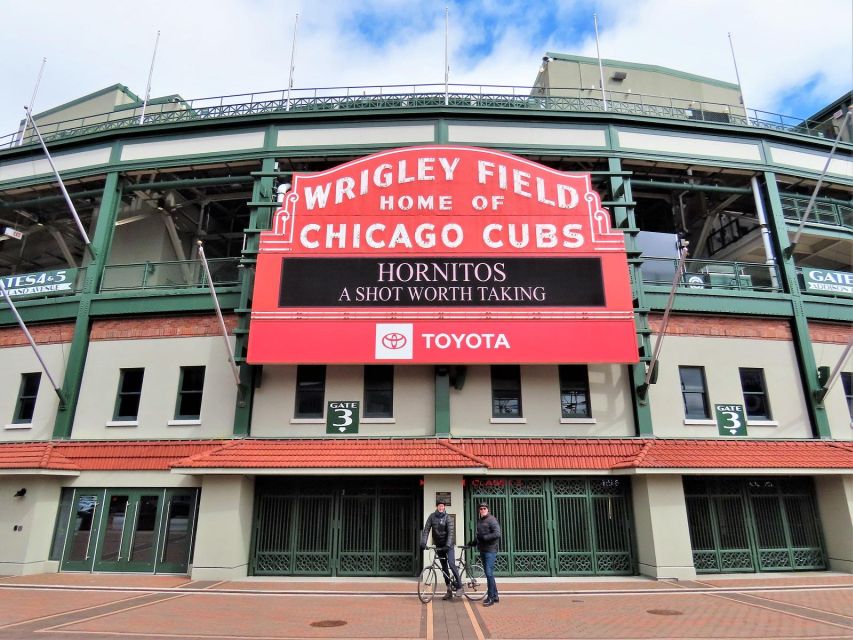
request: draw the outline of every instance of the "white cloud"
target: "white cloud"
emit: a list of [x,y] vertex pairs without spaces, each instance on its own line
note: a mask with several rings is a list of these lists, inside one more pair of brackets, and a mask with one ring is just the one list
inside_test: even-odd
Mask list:
[[[150,0],[143,6],[100,0],[77,3],[54,0],[27,3],[4,3],[4,34],[0,46],[4,90],[0,96],[0,133],[14,130],[30,97],[42,56],[49,58],[36,105],[37,112],[119,82],[140,94],[144,92],[156,31],[162,31],[151,95],[178,94],[190,98],[286,88],[287,84],[294,14],[300,11],[295,87],[408,84],[444,81],[444,3],[388,0],[307,2],[260,0],[250,2]],[[603,57],[654,64],[730,81],[735,79],[726,33],[732,31],[746,99],[751,108],[782,110],[781,97],[812,80],[818,101],[828,102],[851,88],[852,9],[850,0],[812,0],[808,5],[792,0],[635,0],[598,0]],[[545,51],[595,55],[590,2],[536,2],[474,0],[450,3],[451,81],[478,84],[530,85]],[[351,27],[368,8],[376,18],[370,37]],[[465,54],[491,41],[496,40],[486,56]]]

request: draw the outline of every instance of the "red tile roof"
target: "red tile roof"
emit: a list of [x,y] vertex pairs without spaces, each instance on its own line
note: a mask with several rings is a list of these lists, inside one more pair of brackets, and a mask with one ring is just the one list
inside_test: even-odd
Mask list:
[[71,441],[59,442],[55,444],[61,454],[78,465],[81,470],[168,470],[180,460],[213,449],[221,447],[229,441],[218,440],[198,441]]
[[647,440],[642,452],[633,459],[625,461],[613,468],[636,468],[745,469],[754,468],[765,469],[796,468],[819,469],[844,469],[853,470],[853,444],[814,440],[700,440],[667,440]]
[[514,470],[531,471],[600,471],[642,469],[835,469],[853,471],[853,442],[809,440],[763,440],[583,439],[506,438],[498,439],[372,438],[271,440],[249,438],[235,440],[178,441],[61,441],[0,444],[0,469],[23,470],[82,471],[200,469],[355,469],[361,468],[416,469],[424,468],[465,469],[479,468],[497,472]]
[[25,442],[21,443],[9,443],[0,445],[0,469],[21,470],[44,470],[67,471],[79,471],[80,468],[57,451],[55,445],[49,442]]
[[450,441],[467,452],[485,460],[491,469],[570,470],[606,470],[635,457],[641,452],[645,441],[633,439],[455,439]]
[[360,468],[469,468],[486,466],[484,462],[445,440],[431,439],[348,439],[333,440],[278,440],[250,439],[233,441],[222,447],[204,452],[172,465],[176,468]]

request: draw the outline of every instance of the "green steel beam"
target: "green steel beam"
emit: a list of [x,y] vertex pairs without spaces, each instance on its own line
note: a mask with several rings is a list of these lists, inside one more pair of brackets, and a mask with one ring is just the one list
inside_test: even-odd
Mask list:
[[92,240],[94,255],[87,267],[84,283],[75,323],[75,327],[66,365],[62,389],[66,399],[66,405],[57,412],[53,433],[53,439],[68,439],[71,435],[89,344],[89,334],[91,326],[90,306],[93,295],[98,291],[106,259],[108,255],[120,201],[119,174],[113,171],[107,175],[95,230]]
[[725,187],[721,186],[661,181],[632,179],[632,185],[639,187],[650,187],[658,189],[684,191],[691,191],[712,192],[736,194],[750,194],[752,190],[748,187]]
[[[623,204],[613,206],[614,224],[617,228],[636,228],[636,223],[633,206],[626,206],[634,202],[632,191],[632,179],[624,177],[620,158],[608,158],[608,167],[612,174],[609,180],[611,192]],[[642,355],[647,357],[651,355],[651,346],[649,338],[648,312],[639,264],[629,263],[628,267],[630,272],[635,310],[634,315],[638,347]],[[650,407],[647,396],[643,397],[638,389],[645,377],[645,362],[641,359],[639,363],[628,365],[631,390],[632,405],[637,436],[653,436],[653,429]],[[635,236],[630,233],[625,233],[625,246],[629,254],[638,251]]]
[[[183,290],[174,290],[167,292],[158,292],[157,294],[137,295],[128,292],[123,295],[110,294],[109,297],[102,295],[92,299],[91,304],[90,315],[97,317],[127,315],[149,315],[179,313],[214,312],[215,310],[209,291],[195,291],[191,294]],[[235,291],[218,292],[220,304],[224,312],[235,309],[239,304],[239,293]]]
[[806,405],[809,415],[813,437],[824,439],[832,438],[827,414],[822,400],[816,400],[822,387],[818,379],[817,366],[810,337],[807,317],[802,295],[799,288],[795,263],[792,256],[786,257],[786,249],[790,246],[777,183],[774,172],[765,172],[764,177],[769,205],[767,219],[771,231],[774,253],[779,258],[783,287],[790,293],[793,313],[791,325],[793,337],[793,343],[799,364]]
[[[260,368],[246,363],[250,317],[249,309],[254,284],[255,266],[255,258],[258,252],[260,237],[260,230],[270,228],[271,209],[266,206],[253,206],[250,213],[249,228],[245,230],[245,242],[241,262],[241,286],[237,308],[238,322],[235,334],[235,353],[239,367],[240,385],[234,419],[233,432],[234,436],[249,436],[251,431],[251,422],[256,382],[260,380],[261,372]],[[275,159],[271,156],[263,159],[260,174],[252,178],[254,182],[251,201],[268,203],[277,201],[274,189],[275,175]],[[271,126],[265,131],[265,147],[271,151],[276,145],[276,128]]]
[[450,377],[448,367],[435,367],[435,436],[440,437],[449,437],[451,433],[450,400]]
[[254,182],[254,178],[247,175],[241,176],[228,176],[207,178],[191,179],[186,179],[170,181],[166,180],[162,181],[139,183],[129,183],[125,185],[125,189],[135,191],[149,189],[180,188],[187,188],[213,186],[224,184],[246,184]]

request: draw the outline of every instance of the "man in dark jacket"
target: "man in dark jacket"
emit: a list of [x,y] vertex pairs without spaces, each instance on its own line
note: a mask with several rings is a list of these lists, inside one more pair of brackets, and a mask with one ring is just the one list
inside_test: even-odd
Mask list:
[[[436,503],[436,510],[427,519],[422,532],[420,547],[422,551],[426,548],[430,529],[432,533],[432,540],[442,567],[447,590],[443,600],[452,600],[454,588],[458,596],[462,596],[462,585],[456,564],[454,548],[455,542],[455,527],[453,519],[445,512],[446,506],[440,498]],[[454,579],[452,585],[448,577],[452,573]]]
[[478,506],[478,518],[476,526],[476,541],[469,544],[476,544],[480,553],[487,582],[487,595],[483,606],[491,606],[499,602],[499,598],[494,575],[494,566],[502,534],[500,525],[497,519],[489,513],[488,503],[482,502]]

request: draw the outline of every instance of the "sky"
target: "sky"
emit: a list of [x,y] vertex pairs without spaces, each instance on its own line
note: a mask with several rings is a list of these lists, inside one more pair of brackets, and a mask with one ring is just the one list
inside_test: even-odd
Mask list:
[[598,16],[602,58],[658,65],[730,82],[737,82],[728,35],[732,38],[745,102],[750,108],[806,118],[853,88],[853,1],[845,0],[479,0],[147,0],[144,4],[109,0],[42,0],[26,2],[0,0],[0,70],[4,82],[0,96],[0,136],[15,131],[32,96],[43,57],[47,59],[34,107],[36,113],[114,84],[124,84],[140,96],[144,96],[158,29],[160,34],[150,96],[179,94],[185,99],[286,89],[288,83],[295,18],[299,15],[293,78],[293,89],[444,83],[445,7],[449,15],[448,45],[451,84],[531,86],[545,52],[596,56],[593,14]]

